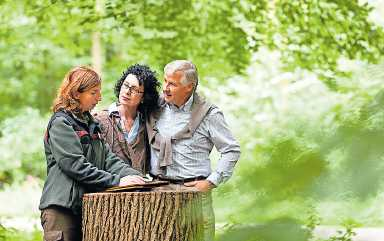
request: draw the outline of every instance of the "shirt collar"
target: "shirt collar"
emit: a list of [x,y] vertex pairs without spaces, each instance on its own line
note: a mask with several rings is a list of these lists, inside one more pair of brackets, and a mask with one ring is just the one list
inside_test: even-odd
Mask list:
[[176,110],[186,112],[191,111],[192,106],[194,97],[193,98],[193,93],[186,102],[186,103],[179,107],[178,107],[175,105],[171,104],[168,106],[174,110]]
[[119,116],[119,112],[117,107],[117,103],[115,102],[111,104],[108,108],[108,112],[109,116],[114,115]]

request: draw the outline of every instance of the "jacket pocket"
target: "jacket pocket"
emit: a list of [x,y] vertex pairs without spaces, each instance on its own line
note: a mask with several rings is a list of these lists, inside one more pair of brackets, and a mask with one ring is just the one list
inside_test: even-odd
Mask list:
[[61,231],[46,231],[48,232],[44,232],[44,241],[61,241],[65,240],[63,238],[63,232]]

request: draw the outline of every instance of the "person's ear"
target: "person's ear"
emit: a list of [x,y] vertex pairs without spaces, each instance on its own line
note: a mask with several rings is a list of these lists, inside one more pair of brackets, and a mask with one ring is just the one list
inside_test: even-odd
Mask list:
[[193,83],[189,83],[187,87],[187,88],[188,91],[192,91],[194,89],[194,85],[196,84]]

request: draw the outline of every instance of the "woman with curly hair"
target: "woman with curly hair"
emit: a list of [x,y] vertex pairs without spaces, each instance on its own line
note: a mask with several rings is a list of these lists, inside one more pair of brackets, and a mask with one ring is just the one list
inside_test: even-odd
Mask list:
[[82,198],[84,193],[100,191],[113,186],[123,186],[133,184],[144,184],[142,174],[116,156],[100,138],[100,130],[97,123],[90,114],[90,110],[94,108],[101,99],[101,80],[99,75],[91,68],[84,66],[74,68],[67,73],[59,89],[58,94],[53,104],[53,114],[48,124],[44,141],[44,146],[47,165],[47,175],[43,189],[39,207],[41,211],[41,222],[44,232],[44,240],[81,241],[81,221]]
[[145,126],[145,122],[149,115],[158,109],[158,100],[159,96],[158,91],[159,83],[153,71],[148,66],[136,64],[127,68],[127,69],[116,83],[114,91],[117,98],[117,102],[111,104],[108,109],[95,113],[94,117],[100,122],[102,135],[115,154],[128,163],[135,169],[145,173],[149,172],[150,153]]

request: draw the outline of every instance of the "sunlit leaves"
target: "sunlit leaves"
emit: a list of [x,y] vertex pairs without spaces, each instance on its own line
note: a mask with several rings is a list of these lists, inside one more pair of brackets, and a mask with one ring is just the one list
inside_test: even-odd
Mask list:
[[332,83],[336,75],[344,75],[337,67],[337,62],[340,57],[345,57],[351,59],[362,59],[371,62],[377,62],[384,53],[384,34],[381,28],[368,21],[368,14],[372,10],[367,4],[363,5],[359,5],[358,1],[323,1],[313,0],[291,1],[280,0],[276,2],[276,16],[278,19],[277,28],[275,31],[278,37],[274,43],[276,48],[282,50],[283,56],[282,56],[287,68],[292,69],[299,67],[311,70],[317,73],[328,81],[329,86],[335,89],[335,83]]

